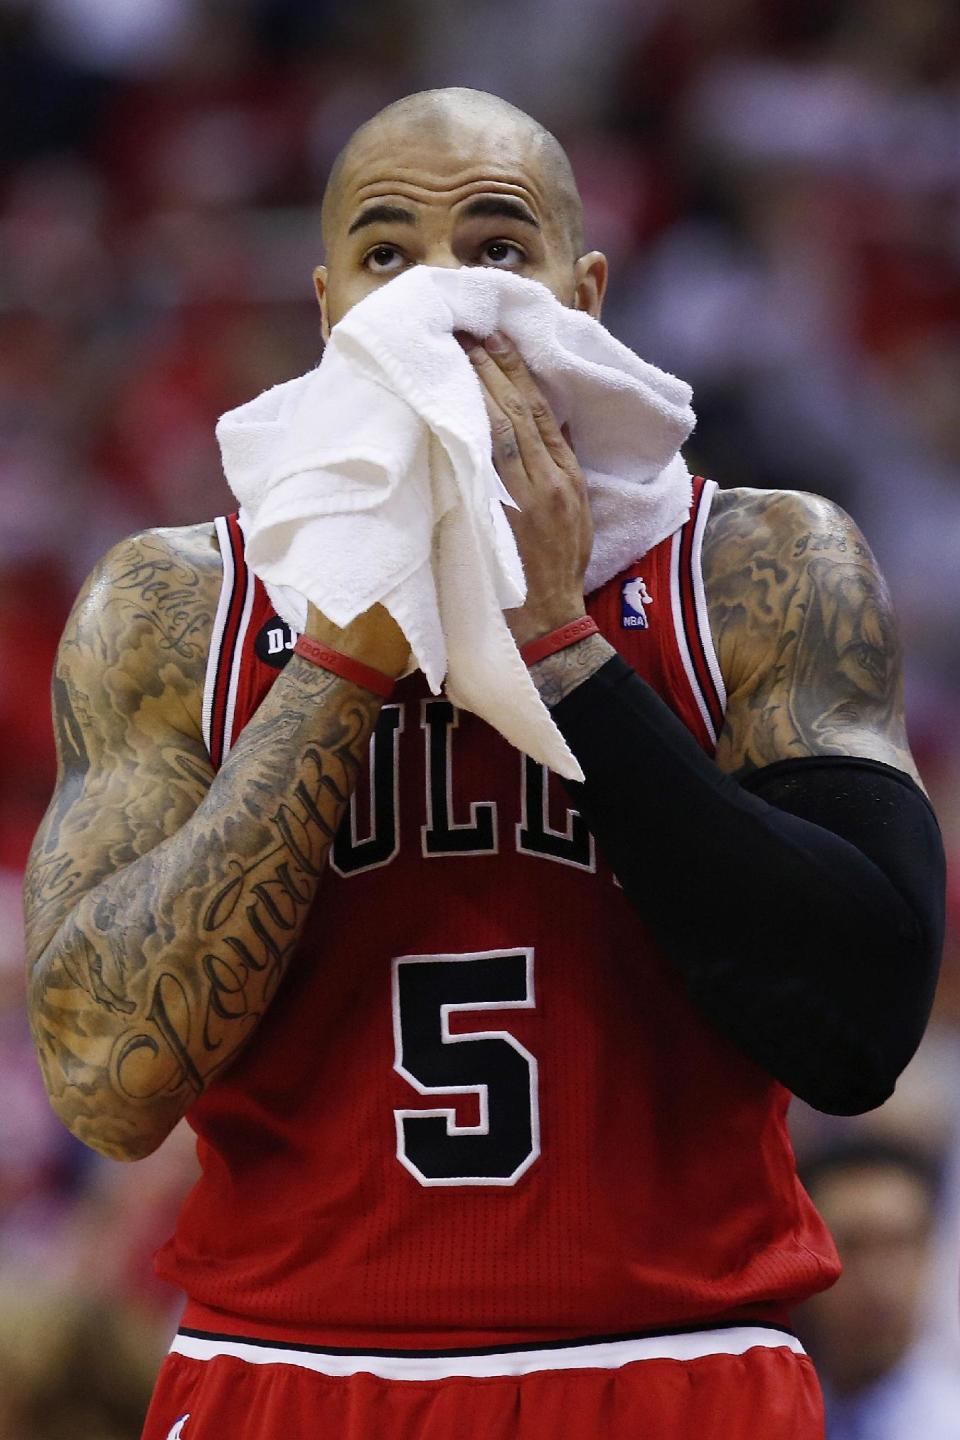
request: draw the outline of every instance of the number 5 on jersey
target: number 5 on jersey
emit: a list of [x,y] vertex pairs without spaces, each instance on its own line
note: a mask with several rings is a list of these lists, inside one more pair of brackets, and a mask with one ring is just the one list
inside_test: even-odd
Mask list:
[[502,1030],[450,1033],[451,1014],[534,1008],[533,949],[519,948],[513,951],[404,956],[393,961],[393,1018],[395,1042],[395,1069],[421,1096],[476,1094],[480,1121],[474,1125],[458,1124],[453,1106],[396,1110],[397,1159],[424,1186],[509,1186],[514,1184],[540,1154],[537,1061],[512,1034]]

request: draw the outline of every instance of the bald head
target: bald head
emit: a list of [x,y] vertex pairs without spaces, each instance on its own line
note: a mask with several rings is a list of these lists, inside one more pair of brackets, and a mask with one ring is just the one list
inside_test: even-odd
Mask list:
[[357,164],[369,166],[381,160],[385,176],[394,168],[401,174],[420,148],[426,145],[439,152],[513,155],[538,177],[548,200],[567,237],[573,259],[583,251],[583,219],[581,199],[570,162],[558,140],[531,116],[497,96],[470,88],[453,87],[419,92],[392,103],[358,128],[342,148],[332,167],[323,200],[322,219],[324,245],[330,251],[346,183]]
[[366,295],[412,266],[496,268],[541,283],[565,305],[599,316],[606,282],[606,259],[598,252],[582,253],[582,206],[569,161],[558,141],[531,117],[499,98],[467,88],[421,92],[392,104],[357,129],[336,159],[324,198],[322,219],[326,261],[313,272],[325,336]]

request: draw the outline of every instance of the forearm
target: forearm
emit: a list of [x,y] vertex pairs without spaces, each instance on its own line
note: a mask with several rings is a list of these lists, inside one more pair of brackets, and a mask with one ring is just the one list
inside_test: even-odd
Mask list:
[[[546,698],[556,697],[554,716],[585,771],[586,785],[569,787],[630,898],[683,974],[694,1001],[740,1048],[796,1092],[825,1109],[857,1110],[881,1103],[919,1039],[931,1001],[940,943],[937,893],[942,892],[942,856],[935,824],[915,802],[908,845],[922,853],[931,884],[926,895],[922,881],[907,896],[859,846],[797,812],[786,814],[721,773],[654,693],[618,660],[606,666],[598,650],[591,678],[573,679],[576,656],[536,677]],[[889,823],[889,805],[876,811],[875,826]]]
[[291,959],[342,814],[356,783],[380,704],[372,694],[294,656],[243,734],[194,815],[175,835],[89,890],[66,918],[33,967],[30,984],[31,1018],[40,1059],[53,1107],[77,1137],[108,1154],[131,1158],[155,1148],[201,1090],[245,1046],[270,1003]]

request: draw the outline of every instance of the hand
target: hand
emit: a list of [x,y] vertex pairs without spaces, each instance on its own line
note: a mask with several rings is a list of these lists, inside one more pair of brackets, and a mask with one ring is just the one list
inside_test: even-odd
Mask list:
[[516,539],[527,579],[527,597],[523,606],[504,613],[519,646],[585,614],[583,594],[584,574],[592,548],[593,532],[585,480],[575,455],[545,399],[515,346],[505,337],[494,334],[483,345],[468,338],[463,343],[481,384],[491,423],[494,463],[500,478],[521,509],[506,511]]
[[395,678],[402,674],[409,662],[410,646],[405,636],[384,606],[376,604],[341,629],[310,603],[305,633],[311,638],[343,654],[351,657]]

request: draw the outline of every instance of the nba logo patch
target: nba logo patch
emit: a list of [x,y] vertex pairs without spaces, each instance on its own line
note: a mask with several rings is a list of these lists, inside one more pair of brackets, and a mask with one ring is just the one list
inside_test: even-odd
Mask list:
[[624,581],[621,590],[621,624],[623,628],[634,629],[649,629],[649,620],[644,607],[653,604],[653,598],[648,593],[644,580],[639,576]]

